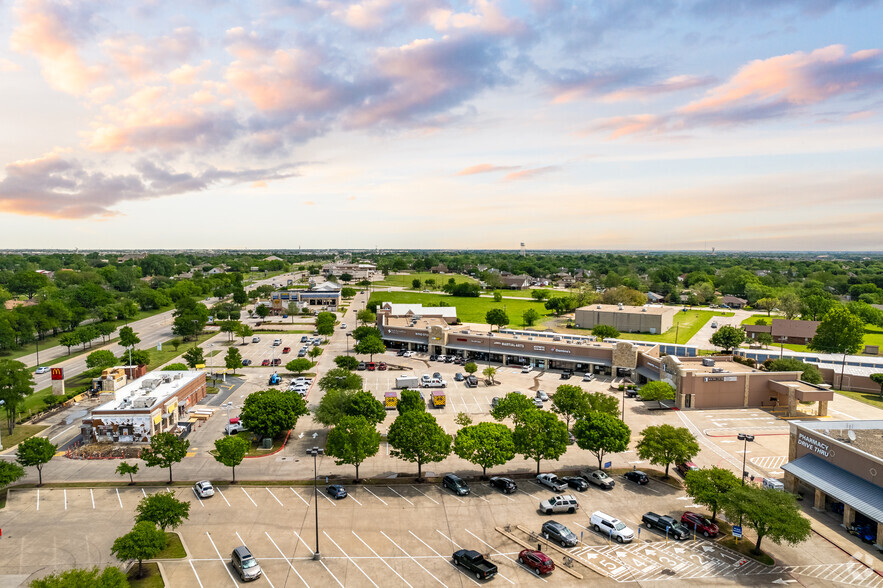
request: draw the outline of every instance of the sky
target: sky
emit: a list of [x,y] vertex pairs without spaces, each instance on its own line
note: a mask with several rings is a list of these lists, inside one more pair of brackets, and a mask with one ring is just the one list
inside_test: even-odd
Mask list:
[[528,249],[827,250],[882,251],[883,243],[883,3],[873,0],[577,0],[282,0],[238,1],[0,0],[0,248],[118,249],[223,248],[285,249],[346,248],[517,249],[523,241]]

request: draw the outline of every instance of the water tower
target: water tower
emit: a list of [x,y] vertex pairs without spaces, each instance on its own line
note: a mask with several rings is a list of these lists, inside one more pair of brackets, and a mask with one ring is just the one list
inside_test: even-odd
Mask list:
[[525,256],[526,255],[525,244],[526,243],[522,242],[520,244],[520,252],[521,256]]

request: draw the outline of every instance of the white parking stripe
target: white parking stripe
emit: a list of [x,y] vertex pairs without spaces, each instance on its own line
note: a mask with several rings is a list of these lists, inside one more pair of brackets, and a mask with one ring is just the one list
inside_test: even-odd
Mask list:
[[[493,554],[499,555],[503,557],[507,557],[495,548],[489,544],[467,529],[463,529],[468,533],[476,539],[491,549]],[[512,584],[515,584],[511,580],[504,576],[498,571],[498,575],[508,581]],[[514,558],[512,561],[517,562]]]
[[386,487],[389,489],[394,493],[405,500],[407,502],[413,506],[415,505],[409,500],[405,497],[392,488],[390,487]]
[[195,576],[200,588],[204,588],[198,575],[193,564],[193,560],[188,560],[188,562]]
[[338,579],[331,571],[324,562],[320,560],[320,563],[323,567],[334,579],[340,587],[341,588],[345,588],[344,586]]
[[347,496],[361,506],[363,506],[361,502],[356,499],[352,494],[348,493]]
[[213,548],[218,556],[218,561],[221,563],[234,585],[237,586],[236,580],[234,578],[225,560],[221,557],[220,553],[217,548],[213,541],[209,532],[206,532],[206,535],[211,543]]
[[283,557],[290,567],[300,579],[307,588],[309,588],[309,586],[293,565],[290,559],[285,556],[285,555],[272,538],[266,531],[265,534],[280,554]]
[[347,559],[351,563],[368,579],[375,588],[379,588],[377,584],[364,571],[341,547],[327,534],[324,530],[323,533]]
[[320,496],[324,497],[327,500],[334,506],[336,507],[336,506],[335,502],[330,499],[329,497],[320,490],[316,490]]
[[430,572],[412,556],[390,538],[384,533],[386,532],[381,531],[381,534],[386,538],[397,548],[409,558],[409,559],[420,567],[428,574],[440,584],[446,588],[448,586],[445,584],[434,575]]
[[230,507],[231,506],[229,502],[226,498],[222,491],[218,488],[215,488],[224,500],[228,507]]
[[118,489],[116,489],[116,493],[120,506],[121,510],[123,507],[123,506]]
[[204,505],[202,500],[199,495],[194,488],[192,491],[193,491],[194,496],[196,496],[201,506],[204,508]]
[[376,495],[372,492],[366,487],[367,488],[364,488],[367,492],[383,503],[384,505],[388,506],[388,503],[387,503],[382,499]]
[[67,510],[67,498],[66,489],[62,492],[64,492],[64,509]]
[[141,488],[143,496],[144,496],[146,499],[147,495],[143,487]]
[[[274,586],[266,574],[266,569],[262,569],[262,575],[267,582],[269,583],[271,588],[275,588]],[[235,532],[235,534],[240,543],[240,544],[245,545],[245,542],[241,537],[238,532]]]
[[[412,532],[409,529],[409,533],[416,539],[438,556],[443,559],[456,570],[460,571],[457,565],[456,565],[446,557],[443,556],[425,542]],[[471,576],[467,576],[474,584],[479,585]]]
[[293,532],[299,541],[306,547],[309,552],[310,550],[310,554],[313,555],[314,553],[307,543],[304,541],[296,531],[293,531]]
[[257,507],[256,503],[254,501],[246,491],[245,488],[241,488],[241,489],[246,496],[252,503],[255,507]]
[[266,489],[277,502],[280,506],[284,506],[283,504],[268,487]]
[[308,502],[298,493],[292,488],[289,488],[297,497],[301,499],[302,503],[303,501],[305,505],[309,506],[309,502]]
[[40,494],[40,490],[38,487],[37,492],[37,499],[36,510],[39,511]]
[[425,493],[421,491],[416,487],[414,486],[409,486],[411,487],[416,491],[436,504],[441,504],[429,496]]
[[95,509],[94,494],[93,489],[90,489],[90,494],[93,511]]
[[389,564],[386,560],[386,558],[381,557],[363,540],[354,532],[356,531],[351,531],[356,538],[371,551],[374,556],[376,557],[403,581],[410,588],[414,587],[409,583],[393,568]]

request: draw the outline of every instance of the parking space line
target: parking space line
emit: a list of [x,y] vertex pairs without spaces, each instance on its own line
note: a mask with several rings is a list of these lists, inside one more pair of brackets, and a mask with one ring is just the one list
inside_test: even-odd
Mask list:
[[[491,549],[493,554],[495,554],[507,559],[507,557],[498,550],[489,544],[467,529],[463,529],[468,533],[476,539]],[[514,585],[513,581],[502,575],[498,570],[498,575]],[[510,560],[517,564],[517,560],[514,559]],[[452,544],[454,542],[451,540]]]
[[221,556],[219,551],[213,541],[209,532],[206,530],[206,535],[211,543],[213,548],[218,556],[218,561],[221,563],[234,585],[234,586],[238,586],[225,560]]
[[37,492],[37,497],[36,510],[39,511],[40,494],[40,490],[38,487]]
[[436,504],[441,504],[423,492],[419,490],[416,486],[409,486],[411,487],[416,491]]
[[268,487],[266,489],[277,502],[278,504],[279,502],[280,506],[284,506],[283,504]]
[[309,502],[306,501],[300,494],[296,492],[293,488],[289,487],[289,488],[297,497],[301,499],[302,503],[303,501],[305,505],[309,506]]
[[[262,574],[265,580],[269,583],[271,588],[275,588],[273,584],[270,580],[266,574],[266,570],[262,568]],[[242,545],[245,545],[245,542],[241,537],[238,532],[234,532],[237,538]]]
[[93,489],[90,488],[90,494],[93,511],[95,509],[94,494]]
[[197,493],[195,489],[196,488],[192,489],[193,494],[194,494],[202,507],[204,508],[204,505],[202,500],[198,493]]
[[[307,543],[304,541],[296,531],[292,530],[292,531],[297,538],[307,549],[310,553],[312,555],[314,555],[314,553]],[[296,545],[295,548],[296,550]]]
[[145,498],[147,497],[147,495],[143,487],[141,489],[142,493]]
[[412,556],[390,538],[381,529],[381,534],[386,538],[398,549],[408,557],[411,561],[415,563],[440,584],[446,588],[448,586],[445,584],[429,571]]
[[[501,492],[502,493],[498,493],[508,500],[511,501],[515,502],[515,500],[510,497],[506,494]],[[489,488],[491,488],[490,484],[483,484],[481,485]]]
[[323,531],[323,533],[347,559],[351,563],[368,579],[375,588],[380,588],[364,571],[337,543],[329,536],[327,532]]
[[409,588],[413,588],[413,586],[408,582],[393,568],[389,564],[386,560],[387,559],[380,556],[363,540],[354,532],[356,531],[351,531],[356,538],[371,551],[374,556],[385,565],[403,581]]
[[413,506],[415,505],[409,500],[405,497],[399,493],[391,487],[386,487],[389,489],[394,493],[405,500],[407,502]]
[[344,586],[338,579],[330,570],[322,560],[319,560],[324,569],[331,575],[340,587],[341,588],[345,588]]
[[290,567],[300,579],[307,588],[309,588],[309,586],[293,565],[290,559],[285,556],[285,555],[272,538],[266,531],[265,534],[280,554],[283,557]]
[[356,499],[352,494],[348,493],[347,496],[353,500],[358,504],[361,506],[363,506],[361,502]]
[[67,496],[66,489],[63,490],[64,494],[64,509],[66,512],[67,508]]
[[[455,569],[462,572],[457,565],[452,562],[451,560],[444,556],[443,556],[421,539],[411,531],[409,529],[409,534],[419,541],[425,546],[445,561]],[[474,584],[479,585],[479,583],[467,575],[467,576]]]
[[220,488],[215,488],[224,500],[228,507],[230,507],[231,506],[229,502],[226,498],[222,491],[221,492]]
[[336,505],[334,501],[333,501],[326,495],[320,490],[316,489],[316,492],[327,500],[334,506],[336,507]]
[[376,495],[367,488],[364,488],[367,492],[373,496],[385,505],[388,506],[388,503],[387,503],[382,499]]
[[196,571],[192,560],[188,560],[188,562],[195,576],[200,588],[204,588],[204,587]]
[[123,509],[123,505],[121,499],[118,488],[117,490],[116,488],[116,495],[118,499],[120,506],[121,509]]
[[245,488],[241,488],[241,489],[246,496],[252,503],[255,507],[257,507],[256,503],[254,501],[246,491]]

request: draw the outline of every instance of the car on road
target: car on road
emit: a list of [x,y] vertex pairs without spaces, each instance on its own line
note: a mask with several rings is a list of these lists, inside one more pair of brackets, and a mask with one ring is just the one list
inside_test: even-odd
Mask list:
[[559,543],[563,547],[572,547],[578,545],[578,538],[568,527],[554,520],[544,522],[541,528],[541,533],[545,539]]
[[347,492],[345,488],[341,485],[334,484],[336,485],[329,485],[326,489],[327,494],[331,497],[337,499],[347,498]]
[[461,549],[453,553],[452,558],[453,565],[462,567],[472,574],[477,580],[486,579],[491,579],[497,574],[498,570],[496,565],[488,561],[477,551]]
[[587,490],[589,486],[587,481],[581,477],[575,476],[568,477],[563,477],[559,479],[570,487],[579,491],[583,491]]
[[711,324],[711,328],[714,329],[715,329],[719,326],[718,325],[717,321],[713,321]]
[[561,481],[555,474],[545,473],[536,476],[536,481],[540,484],[552,489],[556,492],[562,492],[567,489],[567,484]]
[[242,365],[244,366],[248,366],[252,364],[252,360],[248,359],[243,359],[242,361]]
[[685,477],[688,471],[691,471],[700,469],[696,464],[690,461],[678,463],[675,468],[678,473]]
[[688,538],[690,534],[688,528],[670,516],[662,515],[652,512],[647,512],[642,517],[642,523],[649,529],[655,529],[662,532],[676,540],[683,540]]
[[240,546],[233,550],[231,558],[231,564],[238,574],[243,582],[248,581],[256,580],[262,575],[262,571],[258,562],[251,553],[246,546]]
[[584,470],[579,474],[588,482],[598,486],[606,490],[611,489],[615,486],[615,481],[602,470],[596,470],[592,471]]
[[283,348],[282,352],[283,354],[287,354],[290,353],[291,349],[291,348],[287,346]]
[[517,484],[512,479],[504,477],[492,477],[489,482],[490,486],[499,490],[505,494],[511,494],[517,492]]
[[517,561],[532,571],[537,575],[547,574],[552,572],[555,568],[553,560],[548,556],[540,551],[529,549],[525,549],[520,552],[518,556]]
[[449,489],[456,494],[462,496],[470,494],[470,490],[468,485],[462,478],[452,473],[444,475],[442,485],[444,487]]
[[634,531],[614,517],[600,511],[596,511],[591,515],[590,522],[591,527],[597,532],[601,533],[605,536],[615,539],[618,543],[624,543],[631,542],[634,538]]
[[649,476],[642,471],[638,470],[634,470],[625,473],[624,476],[626,479],[636,483],[640,485],[645,485],[649,483]]
[[535,397],[543,402],[547,401],[549,400],[549,396],[547,394],[544,390],[537,390],[536,395]]
[[237,422],[238,423],[230,423],[226,425],[224,431],[226,435],[233,435],[245,430],[245,427],[241,423]]
[[689,511],[685,511],[681,517],[681,522],[689,529],[693,530],[697,533],[701,533],[705,537],[715,537],[719,532],[719,527],[701,514]]
[[458,381],[462,381],[465,379],[462,373],[458,372],[456,374],[455,372],[454,380],[460,382]]
[[210,481],[205,480],[195,483],[194,487],[194,491],[199,498],[206,498],[210,497],[214,495],[214,490],[212,485]]
[[40,366],[36,368],[35,373],[36,374],[42,374],[50,372],[50,368],[46,366]]
[[522,367],[521,373],[530,373],[532,369],[530,365],[526,365]]
[[270,365],[270,359],[264,359],[263,361],[262,359],[261,365],[265,367]]
[[573,513],[579,508],[578,502],[574,496],[570,495],[557,495],[548,499],[541,501],[539,505],[539,510],[545,514],[562,513],[560,512]]

